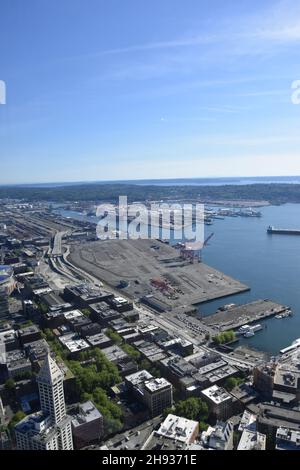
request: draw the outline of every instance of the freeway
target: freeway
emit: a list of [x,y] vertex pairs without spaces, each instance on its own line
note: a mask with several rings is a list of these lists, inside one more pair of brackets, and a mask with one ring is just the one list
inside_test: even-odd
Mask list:
[[62,256],[63,252],[62,251],[62,243],[63,237],[69,232],[65,232],[65,231],[63,232],[57,232],[54,237],[52,253],[51,252],[52,257]]

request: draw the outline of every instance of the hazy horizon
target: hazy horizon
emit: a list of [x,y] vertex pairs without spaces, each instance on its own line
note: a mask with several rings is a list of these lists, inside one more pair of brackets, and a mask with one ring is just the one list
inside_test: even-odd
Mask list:
[[141,178],[137,179],[109,180],[89,180],[67,181],[32,182],[24,183],[20,183],[0,184],[0,187],[6,187],[25,186],[29,187],[34,186],[70,186],[74,185],[97,184],[140,184],[142,183],[151,185],[152,184],[159,183],[162,185],[173,182],[175,186],[178,183],[183,182],[180,184],[184,185],[184,182],[195,182],[195,186],[197,182],[203,182],[203,185],[210,182],[220,182],[220,184],[228,182],[232,182],[245,181],[264,182],[268,181],[276,183],[283,182],[287,182],[291,183],[294,181],[300,184],[300,175],[285,175],[245,176],[241,176],[223,177],[196,177],[186,178],[182,177],[178,178],[150,178],[145,179]]

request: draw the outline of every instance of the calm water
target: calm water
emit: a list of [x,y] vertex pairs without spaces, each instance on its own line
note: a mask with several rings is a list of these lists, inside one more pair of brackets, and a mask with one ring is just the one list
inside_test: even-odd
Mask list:
[[300,204],[287,204],[282,206],[269,206],[261,209],[262,218],[227,218],[223,220],[216,220],[212,226],[207,226],[207,233],[214,232],[214,236],[203,252],[203,260],[208,264],[230,275],[251,287],[251,291],[246,293],[211,302],[199,307],[201,312],[205,315],[213,313],[219,306],[229,303],[243,303],[260,298],[268,298],[292,307],[294,317],[279,320],[274,318],[265,321],[266,329],[256,333],[254,337],[241,340],[255,348],[276,353],[282,348],[289,345],[295,339],[300,337],[300,236],[267,235],[266,230],[268,225],[286,228],[300,228]]
[[[263,322],[267,327],[263,330],[256,333],[254,337],[240,340],[240,343],[245,342],[255,348],[273,353],[277,353],[280,349],[289,345],[295,339],[300,338],[300,236],[267,235],[266,230],[269,225],[284,228],[300,228],[300,204],[287,204],[282,206],[273,206],[261,208],[262,218],[226,218],[222,220],[215,220],[213,225],[206,227],[207,235],[214,231],[214,235],[209,244],[203,251],[203,261],[221,271],[239,280],[251,288],[250,292],[226,298],[200,305],[199,309],[204,316],[214,313],[219,306],[230,303],[244,303],[258,299],[268,298],[292,307],[294,317],[279,320],[272,318]],[[96,219],[91,217],[81,216],[77,212],[66,211],[59,211],[63,215],[91,221]]]

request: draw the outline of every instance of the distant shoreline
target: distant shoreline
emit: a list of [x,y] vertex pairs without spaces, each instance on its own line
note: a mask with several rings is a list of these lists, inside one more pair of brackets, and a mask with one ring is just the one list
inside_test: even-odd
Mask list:
[[0,199],[13,199],[26,202],[42,202],[64,204],[86,203],[86,206],[103,202],[117,204],[119,196],[127,196],[129,203],[136,202],[162,201],[169,202],[184,202],[188,203],[195,202],[211,204],[221,202],[229,205],[233,202],[245,205],[280,205],[286,203],[300,203],[300,184],[295,183],[295,178],[293,183],[268,183],[264,182],[243,184],[225,184],[221,185],[213,184],[200,185],[192,184],[147,185],[122,183],[92,183],[50,187],[12,186],[0,187]]

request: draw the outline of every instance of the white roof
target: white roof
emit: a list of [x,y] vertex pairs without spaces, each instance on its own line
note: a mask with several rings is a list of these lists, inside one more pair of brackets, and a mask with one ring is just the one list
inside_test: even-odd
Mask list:
[[244,429],[240,441],[238,445],[237,450],[265,450],[266,444],[266,435],[260,433],[256,431],[253,431],[249,429]]
[[201,393],[212,401],[216,404],[219,404],[225,401],[232,399],[232,396],[224,389],[215,385],[214,385],[202,391]]
[[199,425],[197,421],[190,420],[171,414],[169,414],[159,429],[155,434],[162,436],[182,442],[189,443],[193,435],[195,438],[194,433],[197,434],[198,428]]

